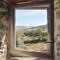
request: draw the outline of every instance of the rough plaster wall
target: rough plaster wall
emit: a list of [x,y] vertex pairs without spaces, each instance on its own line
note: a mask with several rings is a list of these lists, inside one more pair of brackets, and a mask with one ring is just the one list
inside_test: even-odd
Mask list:
[[4,15],[5,16],[1,15],[3,16],[0,15],[0,59],[2,60],[6,60],[7,49],[6,38],[7,34],[6,36],[7,33],[6,26],[6,16]]
[[54,39],[55,41],[54,46],[55,50],[54,48],[55,52],[55,60],[60,60],[60,0],[54,0],[54,31],[55,29],[54,34]]
[[0,0],[0,60],[6,60],[7,48],[7,42],[6,44],[7,40],[6,38],[7,36],[7,28],[8,26],[7,23],[8,25],[7,20],[7,15],[8,17],[7,13],[6,8],[7,10],[6,3],[5,4],[4,0]]

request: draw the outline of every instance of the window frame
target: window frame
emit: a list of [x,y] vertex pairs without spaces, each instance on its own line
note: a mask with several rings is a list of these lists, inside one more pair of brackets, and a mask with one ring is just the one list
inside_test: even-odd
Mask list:
[[[41,52],[39,53],[39,52],[37,52],[36,53],[34,52],[32,53],[32,52],[26,52],[26,51],[18,51],[18,50],[15,50],[14,45],[15,45],[15,38],[12,37],[15,37],[15,27],[14,26],[15,26],[15,9],[17,7],[13,8],[10,10],[10,17],[9,17],[9,22],[8,23],[9,23],[9,30],[8,30],[8,46],[7,47],[8,48],[8,54],[10,57],[21,57],[21,56],[24,56],[24,57],[43,57],[43,58],[51,58],[51,54],[50,53],[53,53],[50,51],[50,53],[43,53],[43,52]],[[51,7],[43,7],[43,8],[41,8],[41,9],[47,9],[49,11],[50,10],[51,13],[51,10],[50,9]],[[47,18],[49,19],[50,22],[50,19],[51,19],[51,22],[54,22],[52,21],[53,18],[51,17],[52,15],[51,14],[47,14],[51,16]],[[51,32],[52,31],[52,26],[53,24],[50,25],[51,26],[49,29],[50,29],[50,35],[52,35]],[[54,37],[50,36],[51,41],[47,43],[53,43],[52,39]],[[35,7],[35,8],[33,8],[33,9],[40,9],[40,7],[37,8]],[[26,9],[32,9],[27,7]],[[50,45],[50,48],[52,47],[52,44]],[[23,9],[25,9],[25,7]],[[21,9],[20,7],[19,8]],[[48,49],[51,50],[51,49]],[[50,28],[51,28],[51,29]],[[51,42],[52,41],[52,42]],[[37,55],[38,54],[38,55]]]

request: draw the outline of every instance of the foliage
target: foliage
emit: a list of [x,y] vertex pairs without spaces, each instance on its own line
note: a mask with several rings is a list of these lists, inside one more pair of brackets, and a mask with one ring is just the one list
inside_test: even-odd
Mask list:
[[[47,41],[48,32],[46,28],[41,28],[41,27],[35,29],[26,30],[26,31],[17,31],[16,36],[18,38],[18,37],[21,37],[23,39],[23,42],[26,44],[29,43],[31,44],[32,43],[44,42],[44,41]],[[19,42],[17,42],[17,45],[19,45]],[[26,38],[26,36],[28,37]],[[28,39],[27,39],[28,38]]]
[[20,47],[18,48],[24,50],[22,49],[27,50],[33,49],[34,50],[38,49],[39,51],[42,50],[47,49],[47,44],[41,42],[46,42],[47,40],[48,32],[47,28],[37,27],[38,28],[34,28],[30,29],[32,28],[27,29],[23,30],[25,29],[19,30],[17,30],[16,33],[16,47]]
[[[47,29],[42,28],[38,28],[38,29],[25,32],[24,33],[25,36],[30,36],[31,37],[32,35],[33,39],[34,40],[47,40],[47,36],[48,34]],[[38,36],[39,36],[39,37],[38,38]],[[36,38],[38,39],[35,39]]]

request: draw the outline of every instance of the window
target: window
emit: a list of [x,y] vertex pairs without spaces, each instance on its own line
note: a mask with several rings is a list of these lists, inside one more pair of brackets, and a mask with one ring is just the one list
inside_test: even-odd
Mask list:
[[20,9],[15,7],[16,8],[12,8],[10,12],[11,13],[9,23],[9,29],[10,27],[9,32],[8,36],[9,34],[8,38],[9,42],[8,43],[9,52],[10,56],[17,57],[22,57],[20,56],[24,57],[22,56],[26,57],[30,56],[31,57],[40,57],[47,58],[51,58],[53,54],[52,55],[53,43],[53,17],[51,13],[51,8],[50,10],[49,4],[46,4],[49,6],[45,7],[46,5],[43,5],[43,8],[41,5],[41,8],[39,7],[40,5],[39,5],[35,7],[35,4],[32,8],[31,6],[23,7],[21,8],[20,6]]
[[27,10],[29,9],[16,9],[15,12],[15,34],[16,38],[15,36],[16,40],[15,38],[16,44],[16,48],[17,50],[28,51],[37,51],[35,52],[44,51],[48,51],[48,44],[46,43],[48,40],[48,27],[47,20],[48,22],[47,15],[47,9],[36,9],[38,10],[34,9],[33,10],[31,9]]

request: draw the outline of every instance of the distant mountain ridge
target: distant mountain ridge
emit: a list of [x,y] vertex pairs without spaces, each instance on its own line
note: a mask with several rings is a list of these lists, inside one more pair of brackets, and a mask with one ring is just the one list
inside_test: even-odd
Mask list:
[[16,29],[26,29],[26,27],[24,26],[16,26]]
[[44,25],[33,27],[29,29],[40,28],[47,28],[47,24],[45,25]]
[[16,26],[17,31],[19,29],[29,29],[40,28],[47,28],[47,23],[46,25],[36,26],[37,27],[27,26]]

